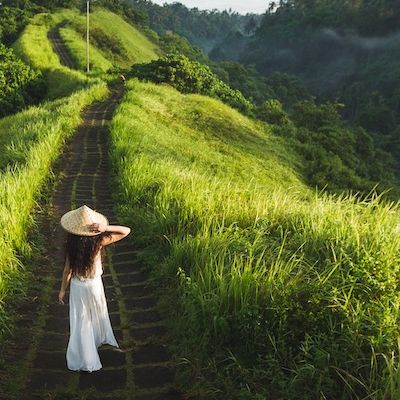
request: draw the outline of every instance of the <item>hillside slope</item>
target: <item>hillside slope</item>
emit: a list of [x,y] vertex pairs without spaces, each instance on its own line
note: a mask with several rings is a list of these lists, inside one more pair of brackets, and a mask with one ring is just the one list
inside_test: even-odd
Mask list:
[[26,27],[18,39],[12,46],[16,54],[29,65],[43,73],[47,82],[48,91],[45,97],[52,99],[67,95],[89,83],[87,76],[80,72],[72,70],[62,65],[58,57],[54,52],[48,36],[49,31],[54,28],[60,20],[49,14],[37,14],[32,20],[30,24]]
[[400,204],[387,204],[375,196],[360,200],[353,196],[331,196],[313,192],[305,185],[297,172],[298,159],[288,143],[272,135],[268,126],[252,121],[218,101],[198,95],[182,95],[166,85],[155,85],[131,80],[125,98],[112,122],[113,164],[116,168],[117,203],[121,217],[135,232],[134,240],[155,280],[163,289],[165,314],[175,335],[174,351],[182,360],[181,379],[191,394],[206,399],[219,399],[226,395],[232,400],[271,398],[299,399],[312,398],[318,393],[325,398],[353,399],[368,396],[372,399],[396,398],[397,346],[398,282],[400,239],[396,231]]
[[[134,63],[141,63],[148,62],[157,58],[161,51],[156,44],[151,41],[135,27],[127,22],[122,17],[103,8],[93,6],[90,15],[90,33],[92,54],[94,58],[92,61],[94,66],[104,71],[113,66],[124,68],[128,68]],[[61,38],[68,39],[64,42],[70,50],[71,54],[76,61],[78,68],[83,69],[86,67],[86,16],[74,10],[60,10],[54,14],[54,18],[63,22],[60,31]]]
[[[51,99],[70,94],[75,90],[84,86],[95,76],[104,73],[113,68],[126,68],[135,63],[147,62],[158,57],[161,52],[157,45],[152,42],[137,29],[125,21],[119,16],[102,8],[94,8],[91,13],[91,32],[90,61],[92,72],[89,77],[82,73],[86,68],[86,39],[85,16],[74,9],[62,9],[52,14],[43,13],[35,15],[31,22],[24,30],[13,46],[15,53],[28,64],[44,73],[48,84],[48,90],[47,97]],[[54,52],[48,35],[50,31],[55,29],[58,31],[75,65],[76,70],[72,70],[63,66]],[[108,79],[104,74],[103,79]]]

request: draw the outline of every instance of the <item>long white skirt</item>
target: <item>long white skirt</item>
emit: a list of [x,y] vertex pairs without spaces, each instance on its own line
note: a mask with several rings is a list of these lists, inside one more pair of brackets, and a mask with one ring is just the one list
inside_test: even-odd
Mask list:
[[97,349],[101,344],[109,344],[119,348],[112,329],[107,306],[102,278],[100,276],[93,279],[82,281],[76,278],[71,279],[69,303],[70,336],[66,356],[68,369],[76,371],[80,370],[92,372],[101,369],[102,367]]

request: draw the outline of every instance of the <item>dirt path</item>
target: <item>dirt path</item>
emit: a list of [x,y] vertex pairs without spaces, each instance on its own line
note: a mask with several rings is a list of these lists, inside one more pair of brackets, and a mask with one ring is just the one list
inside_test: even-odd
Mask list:
[[69,52],[61,38],[59,33],[59,29],[65,25],[65,22],[59,24],[55,27],[49,31],[47,36],[51,43],[54,51],[58,56],[61,64],[69,68],[74,69],[75,67],[74,63],[70,56]]
[[103,369],[92,374],[67,371],[65,355],[69,332],[68,306],[58,305],[57,298],[63,264],[63,246],[64,234],[58,222],[61,215],[72,208],[85,204],[107,215],[111,224],[117,222],[112,205],[108,158],[109,144],[109,123],[118,100],[121,96],[121,90],[114,90],[108,100],[88,107],[84,113],[84,121],[66,149],[61,168],[63,176],[58,185],[52,201],[53,217],[50,222],[48,238],[46,245],[48,253],[43,258],[47,263],[42,269],[33,282],[30,297],[35,296],[36,305],[28,303],[20,309],[19,332],[24,337],[16,337],[13,350],[16,369],[14,384],[19,387],[19,399],[103,399],[168,400],[184,398],[174,389],[174,365],[166,349],[167,332],[156,306],[156,301],[146,273],[142,269],[135,256],[135,249],[126,238],[107,251],[105,270],[103,277],[112,325],[118,341],[124,352],[105,347],[101,348],[100,353]]

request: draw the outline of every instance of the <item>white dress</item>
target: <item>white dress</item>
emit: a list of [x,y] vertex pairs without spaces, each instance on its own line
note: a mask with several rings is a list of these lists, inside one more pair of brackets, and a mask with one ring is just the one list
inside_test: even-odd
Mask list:
[[68,369],[76,371],[80,370],[92,372],[101,369],[102,367],[97,349],[101,344],[109,344],[119,348],[111,326],[104,289],[101,275],[103,274],[100,250],[94,261],[93,275],[89,278],[83,278],[75,276],[71,279],[69,305],[70,336],[66,356]]

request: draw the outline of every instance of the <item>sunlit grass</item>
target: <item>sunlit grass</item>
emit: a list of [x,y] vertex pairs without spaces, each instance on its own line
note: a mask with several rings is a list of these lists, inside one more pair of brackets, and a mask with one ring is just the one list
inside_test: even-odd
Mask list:
[[[141,63],[148,62],[157,58],[160,51],[157,45],[151,42],[146,36],[133,26],[127,22],[120,16],[105,9],[93,6],[90,15],[90,26],[93,34],[94,30],[99,30],[108,36],[118,41],[119,45],[120,54],[118,54],[110,48],[95,48],[93,52],[93,65],[103,70],[106,67],[105,60],[110,63],[119,67],[126,68],[135,63]],[[86,31],[86,20],[85,15],[74,12],[63,10],[56,14],[58,18],[64,18],[68,23],[67,27],[71,30],[82,33]],[[65,31],[61,30],[63,37],[67,39],[66,43],[75,58],[81,58],[82,48],[83,42],[79,41],[76,35],[72,35],[70,31],[66,36]],[[68,39],[72,39],[73,43],[71,47]]]
[[32,21],[24,30],[13,46],[15,53],[28,64],[44,73],[48,86],[47,98],[52,99],[71,94],[74,91],[85,86],[88,82],[88,78],[81,72],[72,70],[66,67],[61,65],[58,57],[54,52],[47,36],[48,32],[52,28],[59,22],[58,19],[49,14],[39,14],[34,17]]
[[118,173],[118,201],[120,213],[136,234],[135,241],[142,249],[146,261],[166,290],[170,313],[176,314],[171,326],[177,338],[176,351],[185,361],[184,377],[196,373],[198,385],[189,387],[203,398],[220,399],[222,395],[230,399],[280,398],[289,399],[322,398],[349,399],[396,399],[398,391],[399,362],[398,339],[400,240],[396,227],[400,220],[399,204],[386,202],[372,194],[364,200],[355,195],[334,196],[313,192],[304,185],[299,174],[301,166],[290,145],[272,135],[267,126],[254,122],[217,101],[196,95],[183,95],[168,87],[130,81],[128,92],[112,123],[113,158]]
[[34,222],[33,210],[37,199],[44,185],[51,175],[52,164],[60,154],[65,140],[70,137],[81,120],[80,113],[84,107],[93,101],[103,99],[107,92],[105,84],[99,84],[90,88],[79,91],[72,96],[31,108],[15,115],[0,120],[0,165],[2,170],[0,174],[0,225],[2,229],[0,233],[0,338],[10,327],[5,307],[6,301],[23,288],[24,269],[29,270],[29,266],[21,266],[18,256],[30,253],[27,239],[29,228]]
[[[64,43],[69,50],[72,58],[77,69],[85,70],[87,66],[86,59],[86,42],[77,32],[70,28],[66,27],[60,29],[60,35]],[[95,47],[91,45],[90,48],[90,71],[99,70],[105,72],[112,68],[112,63],[103,56]]]

